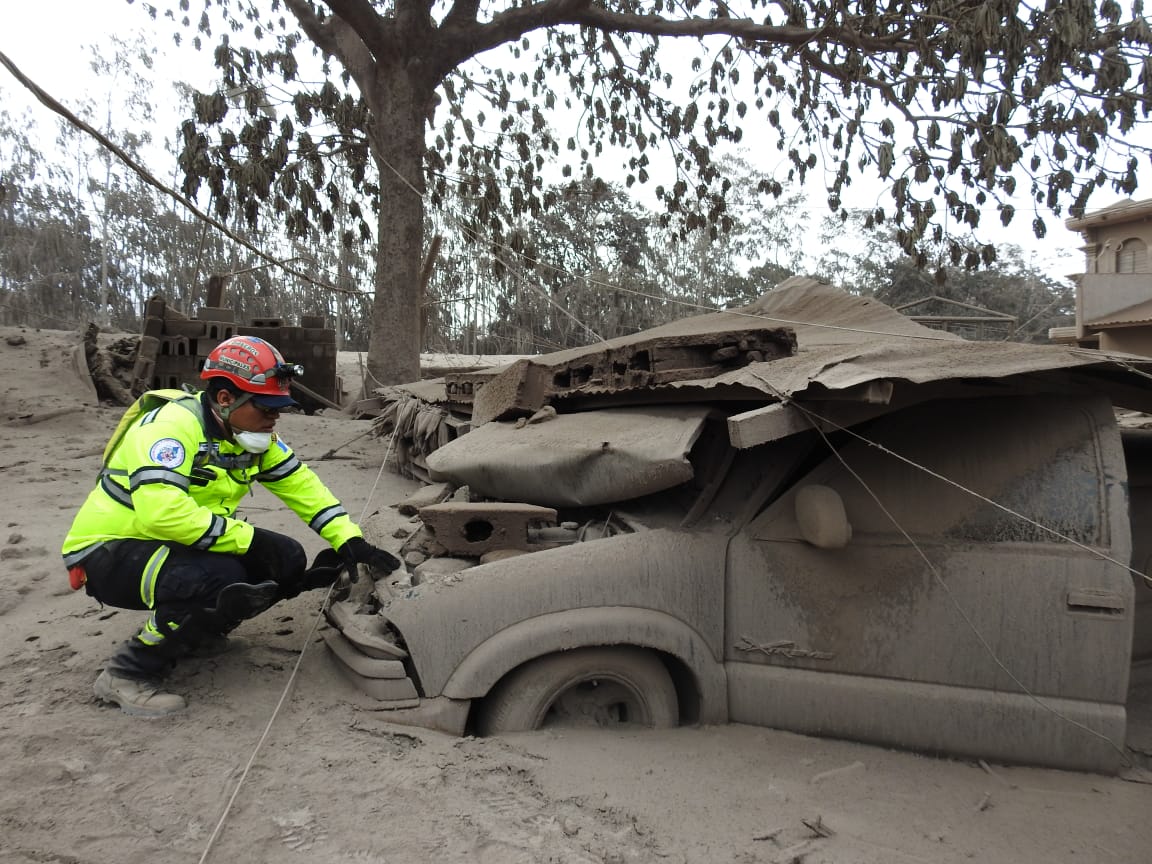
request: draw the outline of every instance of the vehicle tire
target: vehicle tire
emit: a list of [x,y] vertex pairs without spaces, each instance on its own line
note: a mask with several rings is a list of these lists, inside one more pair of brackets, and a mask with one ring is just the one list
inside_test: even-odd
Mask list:
[[478,725],[480,735],[490,735],[552,727],[636,725],[663,728],[677,726],[679,710],[676,690],[668,671],[652,652],[630,647],[576,649],[546,656],[529,663],[511,673],[492,690],[484,704]]

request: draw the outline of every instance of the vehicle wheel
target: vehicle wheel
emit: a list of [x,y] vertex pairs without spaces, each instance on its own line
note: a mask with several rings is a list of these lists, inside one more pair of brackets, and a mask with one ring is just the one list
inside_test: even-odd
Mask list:
[[489,695],[478,723],[480,735],[490,735],[552,727],[637,725],[665,728],[677,725],[679,717],[677,694],[668,671],[653,653],[635,647],[577,649],[543,657],[524,666],[507,676]]

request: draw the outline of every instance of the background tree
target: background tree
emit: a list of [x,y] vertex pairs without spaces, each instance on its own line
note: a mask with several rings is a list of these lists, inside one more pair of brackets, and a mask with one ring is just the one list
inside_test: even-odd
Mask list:
[[28,117],[15,117],[0,109],[0,211],[0,321],[7,323],[31,323],[45,327],[71,327],[94,307],[98,285],[99,259],[89,220],[69,176],[59,165],[46,161],[37,144],[28,133],[31,124]]
[[[1002,333],[998,331],[986,337],[1025,342],[1046,343],[1048,328],[1072,324],[1075,320],[1075,291],[1068,279],[1056,279],[1045,273],[1016,245],[999,246],[996,259],[990,266],[972,270],[946,265],[924,268],[902,251],[892,231],[875,235],[866,246],[850,258],[845,268],[845,284],[858,293],[874,296],[893,308],[934,296],[1014,316],[1015,326]],[[909,310],[909,314],[964,314],[948,304],[930,304]],[[945,249],[937,248],[936,261],[944,257]],[[968,338],[976,338],[970,333],[961,333]]]
[[[745,164],[736,166],[729,230],[713,241],[702,227],[683,235],[618,187],[598,181],[573,181],[545,190],[557,200],[553,209],[508,230],[504,245],[484,244],[462,230],[460,214],[447,212],[431,220],[426,231],[440,241],[440,256],[425,302],[426,346],[446,352],[532,353],[577,345],[642,329],[712,306],[741,305],[794,272],[820,272],[847,288],[897,305],[935,294],[1013,314],[1021,325],[1011,338],[1041,340],[1047,328],[1070,316],[1071,285],[1045,276],[1012,247],[1005,247],[990,268],[972,271],[942,266],[934,276],[903,254],[891,230],[859,235],[835,219],[821,220],[815,228],[800,201],[765,206],[755,195],[757,173]],[[173,201],[128,177],[103,185],[104,172],[87,173],[91,160],[46,161],[32,139],[39,137],[29,119],[0,114],[0,263],[0,322],[72,328],[108,309],[115,325],[138,332],[140,309],[157,293],[177,309],[195,315],[204,301],[202,286],[206,273],[226,273],[232,277],[226,301],[241,319],[323,314],[336,324],[344,348],[364,349],[373,263],[362,245],[339,246],[324,242],[319,226],[299,239],[286,236],[268,212],[254,232],[241,213],[232,213],[233,229],[314,276],[323,274],[342,290],[336,294],[303,280],[285,280],[272,266],[173,208]],[[112,231],[102,231],[87,215],[95,206]],[[101,288],[101,270],[109,273],[107,303]]]
[[[1149,137],[1136,128],[1152,108],[1152,33],[1138,3],[1129,13],[1114,1],[1052,0],[1041,9],[1013,0],[904,0],[834,4],[818,1],[668,4],[663,0],[546,0],[494,6],[471,0],[268,0],[264,5],[230,0],[182,0],[167,13],[195,31],[194,41],[212,37],[218,11],[226,20],[213,54],[223,76],[222,91],[197,98],[197,123],[186,125],[181,163],[189,194],[206,182],[219,209],[237,208],[255,221],[261,201],[270,201],[294,234],[303,235],[313,223],[332,230],[341,188],[330,179],[333,168],[348,172],[354,192],[372,199],[357,232],[344,232],[344,243],[375,234],[377,267],[368,366],[380,382],[413,379],[418,371],[421,264],[425,207],[458,194],[473,207],[474,226],[492,243],[503,243],[506,220],[538,215],[550,202],[543,176],[550,159],[570,158],[569,169],[587,177],[604,148],[619,147],[627,185],[650,182],[655,150],[670,148],[673,175],[654,188],[666,218],[686,231],[727,229],[726,197],[731,188],[713,157],[713,148],[742,138],[741,124],[762,117],[774,132],[784,168],[764,188],[779,195],[786,181],[823,169],[831,209],[842,211],[844,191],[857,174],[870,173],[891,185],[891,206],[875,206],[868,223],[893,222],[904,251],[926,264],[925,239],[946,245],[948,263],[972,266],[995,257],[991,245],[974,250],[944,236],[941,215],[957,225],[976,226],[982,205],[995,204],[1004,223],[1015,215],[1009,199],[1021,181],[1037,204],[1078,215],[1098,186],[1132,192]],[[343,70],[314,87],[298,82],[300,31]],[[699,49],[689,77],[667,71],[660,44],[677,38]],[[580,132],[562,141],[554,137],[545,118],[560,107],[579,112]],[[277,111],[275,82],[289,82],[291,113]],[[507,66],[484,66],[500,45],[513,52]],[[425,127],[440,123],[430,147]]]
[[[77,110],[80,117],[138,159],[141,148],[150,144],[150,126],[153,120],[151,80],[147,73],[152,67],[155,50],[138,34],[133,44],[118,36],[113,38],[110,58],[93,48],[90,69],[102,86],[99,102],[90,99]],[[76,153],[76,169],[86,207],[99,233],[100,267],[100,291],[95,317],[97,325],[107,328],[111,322],[112,281],[120,275],[111,258],[127,224],[116,215],[130,211],[137,196],[145,192],[147,186],[108,151],[71,126],[61,124],[59,145]]]

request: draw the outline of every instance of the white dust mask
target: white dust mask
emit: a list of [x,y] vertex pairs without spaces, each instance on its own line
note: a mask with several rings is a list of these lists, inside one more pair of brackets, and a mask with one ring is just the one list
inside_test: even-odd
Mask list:
[[249,453],[258,454],[266,452],[270,448],[272,441],[272,433],[268,432],[262,432],[238,431],[233,433],[236,443]]

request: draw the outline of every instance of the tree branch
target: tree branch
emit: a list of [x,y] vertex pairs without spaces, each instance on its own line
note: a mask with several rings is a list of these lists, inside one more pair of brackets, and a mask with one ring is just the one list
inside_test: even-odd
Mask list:
[[[508,10],[495,16],[491,22],[480,24],[473,18],[469,20],[454,19],[451,13],[444,20],[441,31],[446,38],[444,46],[443,68],[448,72],[469,58],[508,42],[515,41],[534,30],[565,23],[581,23],[574,19],[578,13],[589,6],[592,0],[546,0],[543,2]],[[472,0],[458,0],[465,3]]]
[[[335,11],[339,6],[366,6],[366,0],[332,0],[327,4],[334,9],[334,15],[326,21],[320,19],[312,3],[307,0],[284,0],[285,4],[297,19],[306,35],[316,43],[325,53],[338,59],[357,84],[366,97],[372,94],[376,86],[374,50],[365,39],[372,36],[386,55],[389,49],[384,26],[377,15],[375,24],[380,31],[376,40],[372,33],[364,34],[358,33],[353,24]],[[370,6],[367,11],[375,16]]]
[[456,0],[442,22],[442,27],[449,28],[463,24],[476,22],[479,4],[479,0]]
[[312,4],[306,0],[284,0],[285,5],[297,20],[307,36],[321,48],[326,54],[338,56],[336,38],[331,21],[322,21],[316,13]]
[[[378,61],[386,61],[395,50],[394,41],[391,37],[385,20],[374,9],[370,0],[323,0],[334,15],[346,23]],[[295,5],[303,0],[285,0]]]
[[638,15],[613,12],[595,4],[594,0],[550,0],[508,10],[497,15],[485,25],[453,15],[459,7],[462,11],[474,0],[458,0],[452,11],[445,19],[441,29],[448,38],[445,61],[453,68],[465,59],[517,39],[534,30],[565,24],[589,27],[608,32],[628,32],[642,35],[696,38],[719,35],[755,42],[797,46],[819,41],[828,41],[872,52],[913,51],[918,47],[901,32],[880,36],[862,36],[854,29],[841,26],[802,27],[764,24],[748,19],[693,17],[675,20],[656,15]]
[[[802,45],[813,41],[823,35],[838,34],[843,38],[842,28],[814,28],[760,24],[750,19],[715,18],[700,18],[696,17],[674,20],[654,15],[636,15],[612,12],[601,7],[589,4],[585,9],[569,20],[557,23],[571,23],[603,30],[629,32],[655,36],[686,37],[701,37],[713,35],[723,35],[755,41],[786,45]],[[886,50],[892,47],[888,40],[879,40]]]

